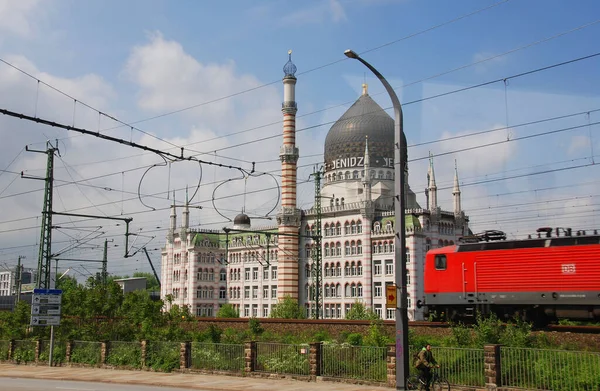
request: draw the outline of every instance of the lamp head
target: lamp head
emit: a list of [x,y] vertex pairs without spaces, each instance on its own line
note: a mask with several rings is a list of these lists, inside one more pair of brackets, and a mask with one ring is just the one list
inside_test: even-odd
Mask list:
[[344,53],[348,58],[357,59],[359,58],[358,54],[353,51],[354,50],[349,49],[344,52]]

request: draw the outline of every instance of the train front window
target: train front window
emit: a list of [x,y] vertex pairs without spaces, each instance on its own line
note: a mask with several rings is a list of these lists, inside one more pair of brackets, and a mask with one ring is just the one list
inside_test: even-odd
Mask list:
[[435,269],[438,270],[446,270],[447,265],[446,256],[447,255],[435,255],[435,260],[434,258],[435,265]]

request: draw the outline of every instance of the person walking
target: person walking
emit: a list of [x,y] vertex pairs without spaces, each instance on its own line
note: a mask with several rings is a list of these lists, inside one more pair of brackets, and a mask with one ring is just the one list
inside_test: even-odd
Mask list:
[[424,383],[425,387],[425,391],[430,391],[430,384],[432,376],[431,372],[431,368],[435,367],[440,368],[436,361],[431,351],[431,345],[427,343],[417,355],[416,365],[415,365],[419,372],[419,376],[420,380]]

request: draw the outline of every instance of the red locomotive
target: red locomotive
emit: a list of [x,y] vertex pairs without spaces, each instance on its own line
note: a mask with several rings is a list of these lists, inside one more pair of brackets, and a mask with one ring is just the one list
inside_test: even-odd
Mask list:
[[554,237],[551,228],[539,228],[537,237],[521,240],[506,240],[506,236],[500,231],[491,231],[465,238],[459,244],[429,251],[426,256],[424,293],[426,310],[448,320],[465,320],[479,312],[483,314],[496,313],[501,319],[518,316],[525,320],[543,324],[558,318],[583,319],[600,319],[600,236],[595,230],[593,236],[579,230],[574,236],[571,229],[557,228]]

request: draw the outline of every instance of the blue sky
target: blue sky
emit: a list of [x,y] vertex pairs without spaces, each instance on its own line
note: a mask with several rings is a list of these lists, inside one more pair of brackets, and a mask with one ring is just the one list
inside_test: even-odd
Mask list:
[[[405,128],[409,145],[409,182],[423,205],[427,154],[434,153],[440,205],[452,209],[450,187],[456,158],[461,179],[464,209],[471,217],[473,230],[504,229],[512,237],[523,237],[541,226],[566,226],[587,230],[598,227],[598,176],[599,126],[600,114],[600,56],[515,78],[511,76],[600,52],[600,4],[593,0],[428,1],[404,0],[240,1],[0,0],[0,58],[80,100],[125,122],[138,121],[228,96],[236,96],[135,125],[171,144],[117,124],[32,79],[0,62],[0,108],[76,125],[162,149],[182,144],[205,160],[248,167],[257,161],[257,170],[277,173],[281,126],[282,72],[290,48],[297,68],[298,129],[310,128],[299,133],[299,206],[310,207],[314,187],[307,180],[314,164],[321,162],[323,142],[330,126],[360,94],[361,85],[366,79],[370,94],[385,108],[392,105],[378,82],[356,61],[345,59],[342,51],[352,47],[389,79],[404,104]],[[136,232],[143,234],[135,245],[149,241],[152,248],[162,247],[168,220],[167,190],[177,189],[176,198],[183,199],[186,185],[195,188],[199,167],[189,162],[151,169],[141,183],[144,205],[136,198],[144,168],[162,161],[154,155],[3,116],[0,120],[0,169],[9,171],[0,173],[0,265],[14,265],[18,254],[26,255],[31,266],[36,263],[42,195],[40,182],[18,178],[17,172],[44,176],[45,156],[24,152],[25,144],[43,150],[45,140],[59,138],[62,156],[57,162],[56,178],[64,185],[55,190],[55,209],[105,215],[132,215]],[[193,224],[220,229],[227,221],[215,212],[210,201],[216,184],[238,173],[204,165],[202,187],[194,200],[205,209],[192,211]],[[244,205],[251,214],[263,215],[276,206],[277,194],[271,190],[216,201],[220,212],[231,219]],[[105,222],[89,224],[105,234],[72,254],[86,259],[100,257],[97,246],[107,234],[116,240],[110,255],[117,260],[123,251],[122,228]],[[273,180],[264,177],[232,182],[217,189],[216,197],[273,187]],[[113,263],[110,271],[125,274],[148,269],[143,258],[138,256]],[[438,94],[506,78],[506,83],[498,82],[443,97],[412,103]],[[68,243],[69,235],[81,239],[84,234],[65,229],[54,233],[58,248]],[[441,142],[445,138],[504,127],[498,131]],[[89,226],[62,218],[62,226]],[[269,135],[275,137],[259,143],[252,141]],[[497,145],[466,150],[489,142]],[[256,219],[257,226],[273,223]],[[532,126],[524,123],[549,120]],[[159,209],[153,213],[144,204]],[[65,184],[79,179],[79,185]]]

